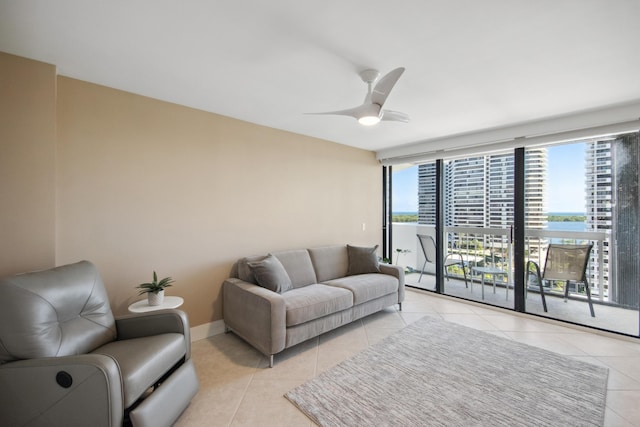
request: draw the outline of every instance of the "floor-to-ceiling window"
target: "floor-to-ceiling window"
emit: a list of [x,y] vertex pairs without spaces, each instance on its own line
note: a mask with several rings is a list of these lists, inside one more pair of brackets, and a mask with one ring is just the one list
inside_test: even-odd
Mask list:
[[410,286],[431,290],[436,290],[436,243],[442,239],[444,268],[441,289],[443,293],[507,307],[513,307],[511,271],[512,263],[511,229],[513,222],[513,207],[514,157],[512,152],[503,152],[444,161],[440,175],[442,181],[442,233],[436,233],[436,191],[437,185],[436,162],[430,162],[399,169],[394,175],[393,195],[394,205],[393,236],[396,261],[405,267],[407,282]]
[[[539,229],[527,227],[525,240],[527,259],[536,263],[544,274],[550,245],[586,246],[584,271],[586,280],[569,281],[565,280],[542,280],[542,287],[534,265],[530,264],[526,279],[527,288],[526,311],[545,316],[637,336],[639,332],[640,271],[639,230],[640,208],[638,196],[638,132],[570,142],[547,147],[547,182],[544,195],[547,216],[545,226]],[[538,171],[525,167],[526,182],[537,180]],[[589,298],[593,309],[589,308]],[[545,295],[544,304],[541,292]]]
[[[636,336],[640,335],[638,307],[640,300],[640,206],[638,194],[639,141],[636,133],[525,148],[522,172],[516,170],[513,150],[443,160],[438,173],[435,161],[394,167],[393,180],[392,262],[404,266],[408,285],[454,296]],[[515,289],[518,263],[535,262],[543,274],[549,244],[572,245],[591,245],[585,275],[589,288],[595,316],[591,316],[587,301],[586,284],[581,281],[569,282],[566,303],[564,292],[566,285],[562,280],[542,280],[542,288],[534,271],[526,273],[518,294]],[[516,209],[515,183],[517,172],[522,176],[521,212],[525,237],[521,246],[513,240]],[[434,262],[440,262],[444,267],[441,277],[437,277]],[[442,245],[440,259],[436,257],[436,244]],[[516,304],[517,295],[524,295],[523,304]],[[540,288],[545,296],[547,311],[543,307]],[[438,201],[438,184],[443,194]],[[436,227],[439,214],[442,222]]]
[[443,289],[445,294],[464,297],[473,300],[506,307],[513,307],[513,299],[509,292],[512,281],[512,263],[511,228],[513,224],[514,204],[514,159],[513,152],[501,152],[455,159],[444,162],[444,222],[443,233],[448,264],[461,259],[465,266],[464,276],[460,277],[458,265],[447,267],[447,272],[455,272],[458,280],[453,281],[450,273],[444,282]]

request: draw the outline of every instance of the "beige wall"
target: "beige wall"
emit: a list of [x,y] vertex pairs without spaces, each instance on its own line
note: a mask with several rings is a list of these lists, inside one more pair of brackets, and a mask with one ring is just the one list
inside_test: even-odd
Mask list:
[[153,269],[162,277],[171,275],[177,282],[166,294],[183,296],[193,326],[221,319],[221,285],[236,258],[270,251],[339,243],[378,244],[381,238],[381,169],[371,152],[268,128],[63,77],[58,77],[57,212],[57,265],[88,258],[96,263],[105,280],[114,310],[124,314],[128,305],[139,298],[134,285],[151,279]]
[[55,133],[56,71],[54,66],[10,55],[0,52],[0,276],[26,271],[52,267],[55,262]]
[[151,279],[153,269],[162,277],[171,275],[177,282],[166,293],[185,297],[184,308],[194,326],[222,319],[220,288],[237,257],[271,251],[337,243],[370,244],[381,243],[381,170],[374,153],[259,126],[55,75],[55,66],[0,53],[0,274],[11,274],[89,259],[101,270],[115,313],[122,314],[138,297],[134,285]]

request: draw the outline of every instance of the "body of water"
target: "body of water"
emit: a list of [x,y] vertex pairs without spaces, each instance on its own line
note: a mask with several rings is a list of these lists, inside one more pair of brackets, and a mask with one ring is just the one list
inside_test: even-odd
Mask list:
[[[548,222],[548,230],[557,231],[573,231],[582,232],[587,231],[586,222]],[[585,214],[581,212],[550,212],[549,215],[558,216],[584,216]],[[418,215],[418,212],[393,212],[393,215]]]
[[[568,231],[583,232],[587,230],[586,222],[555,222],[549,221],[547,229],[553,231]],[[583,216],[586,214],[583,212],[549,212],[548,215],[553,216]]]
[[587,231],[586,222],[548,222],[548,226],[547,229],[553,231],[573,231],[582,232]]
[[563,216],[585,216],[585,213],[583,212],[548,212],[548,215]]

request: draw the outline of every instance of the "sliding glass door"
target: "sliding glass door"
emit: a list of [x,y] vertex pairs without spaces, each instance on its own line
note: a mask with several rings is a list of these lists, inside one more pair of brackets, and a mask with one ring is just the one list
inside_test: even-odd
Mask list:
[[[393,168],[392,242],[390,262],[404,266],[407,285],[458,297],[635,336],[640,336],[640,202],[638,182],[640,158],[639,137],[636,133],[570,142],[404,166]],[[568,280],[544,278],[550,246],[557,247],[587,246],[589,251],[584,266],[584,279]]]
[[[512,308],[513,304],[511,227],[513,222],[514,155],[509,152],[451,160],[442,162],[439,178],[436,161],[403,168],[394,173],[393,186],[394,213],[392,222],[395,259],[392,261],[405,267],[407,284],[421,289],[436,290],[436,266],[439,261],[443,266],[440,290],[445,294]],[[436,232],[439,203],[442,217],[441,229]],[[442,198],[438,204],[438,179],[441,179]],[[437,244],[442,244],[442,256],[437,257]]]
[[[528,265],[526,311],[544,316],[635,336],[639,336],[640,268],[640,205],[638,195],[638,166],[639,162],[638,133],[571,142],[546,148],[548,159],[548,185],[545,193],[548,209],[546,225],[539,229],[527,228],[525,242]],[[553,274],[548,273],[552,255],[557,248],[584,246],[585,261],[579,268],[579,276],[584,272],[584,280],[554,280]],[[535,171],[527,169],[526,176],[533,179]],[[546,267],[548,279],[540,278],[536,268],[544,275]],[[559,258],[568,268],[572,265],[564,258]]]

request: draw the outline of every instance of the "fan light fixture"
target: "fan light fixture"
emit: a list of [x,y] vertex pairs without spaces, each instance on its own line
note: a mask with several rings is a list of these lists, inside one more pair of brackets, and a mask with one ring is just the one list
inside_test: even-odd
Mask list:
[[356,117],[358,121],[361,125],[367,126],[371,126],[376,124],[380,122],[381,118],[381,106],[378,104],[370,102],[371,103],[366,103],[359,107],[359,111],[357,112]]
[[376,115],[372,115],[370,116],[364,116],[359,118],[358,121],[361,124],[365,126],[371,126],[376,124],[380,122],[380,117]]

